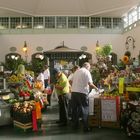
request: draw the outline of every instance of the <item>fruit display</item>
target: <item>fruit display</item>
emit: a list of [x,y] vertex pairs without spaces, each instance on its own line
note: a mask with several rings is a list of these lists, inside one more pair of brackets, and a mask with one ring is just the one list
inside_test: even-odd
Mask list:
[[42,82],[40,81],[36,81],[34,84],[34,88],[40,89],[41,90],[43,86]]
[[17,71],[8,78],[8,84],[11,92],[14,93],[16,99],[21,101],[28,100],[29,100],[31,96],[33,97],[32,87],[33,83],[33,76],[32,78],[31,73],[34,77],[34,73],[31,71],[27,71],[25,70],[25,66],[21,64],[18,67]]
[[13,120],[15,120],[22,123],[27,123],[32,121],[32,112],[34,109],[35,102],[33,101],[26,101],[22,102],[18,102],[14,103],[12,107],[12,112],[11,110],[12,114]]
[[11,75],[8,79],[8,82],[11,83],[18,83],[22,82],[23,78],[24,78],[24,76],[20,74],[16,75],[17,74],[15,74]]

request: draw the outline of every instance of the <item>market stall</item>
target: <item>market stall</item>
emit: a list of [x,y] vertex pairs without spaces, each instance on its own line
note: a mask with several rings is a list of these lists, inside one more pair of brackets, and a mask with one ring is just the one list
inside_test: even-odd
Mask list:
[[59,67],[65,72],[66,72],[72,68],[74,64],[75,66],[76,64],[82,66],[83,63],[88,61],[92,59],[92,55],[90,53],[80,50],[68,48],[67,46],[61,45],[63,46],[59,46],[54,49],[46,51],[47,52],[44,52],[45,57],[48,57],[49,59],[50,72],[52,76],[52,72],[55,67]]
[[25,131],[28,129],[32,129],[33,131],[37,131],[40,126],[39,125],[42,119],[42,109],[47,103],[47,94],[43,93],[42,90],[42,84],[38,81],[34,82],[34,76],[33,71],[26,70],[24,65],[20,63],[14,73],[7,77],[6,76],[4,81],[3,79],[0,82],[0,108],[0,119],[1,125],[5,125],[13,122],[13,126],[24,130]]

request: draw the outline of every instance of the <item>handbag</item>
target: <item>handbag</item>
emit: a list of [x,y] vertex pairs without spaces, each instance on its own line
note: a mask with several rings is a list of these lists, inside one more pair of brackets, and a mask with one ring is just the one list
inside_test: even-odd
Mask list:
[[55,87],[53,87],[52,95],[51,96],[51,100],[56,101],[58,101],[58,95],[57,95]]

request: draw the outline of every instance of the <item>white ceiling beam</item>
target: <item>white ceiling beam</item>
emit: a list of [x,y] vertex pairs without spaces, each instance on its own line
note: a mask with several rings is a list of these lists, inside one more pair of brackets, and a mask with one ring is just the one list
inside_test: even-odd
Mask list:
[[6,7],[1,7],[0,5],[0,9],[5,10],[11,12],[15,12],[20,14],[24,14],[30,16],[35,16],[33,14],[25,11],[14,9]]

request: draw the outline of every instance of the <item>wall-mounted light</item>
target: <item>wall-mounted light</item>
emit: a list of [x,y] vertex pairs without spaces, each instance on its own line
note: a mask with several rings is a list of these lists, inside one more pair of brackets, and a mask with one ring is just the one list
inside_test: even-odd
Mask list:
[[42,60],[44,59],[44,55],[42,54],[38,54],[34,57],[39,59]]
[[25,53],[27,50],[27,45],[26,41],[24,41],[24,45],[22,49]]
[[11,59],[16,60],[18,60],[19,57],[15,55],[11,55]]
[[85,59],[87,56],[85,54],[81,54],[83,55],[79,56],[79,59]]
[[15,55],[11,55],[11,58],[14,59],[15,59]]

